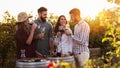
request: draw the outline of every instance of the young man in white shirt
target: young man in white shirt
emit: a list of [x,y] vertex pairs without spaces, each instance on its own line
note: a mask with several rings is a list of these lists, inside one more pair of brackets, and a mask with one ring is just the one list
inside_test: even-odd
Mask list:
[[80,14],[80,10],[77,8],[72,8],[74,9],[70,10],[69,15],[70,13],[71,20],[73,23],[77,23],[76,24],[74,28],[74,35],[72,35],[73,41],[73,52],[75,56],[75,59],[77,66],[75,67],[84,66],[84,64],[87,60],[88,62],[89,56],[89,50],[88,46],[89,44],[89,40],[90,28],[88,24],[89,23],[87,23],[81,18]]

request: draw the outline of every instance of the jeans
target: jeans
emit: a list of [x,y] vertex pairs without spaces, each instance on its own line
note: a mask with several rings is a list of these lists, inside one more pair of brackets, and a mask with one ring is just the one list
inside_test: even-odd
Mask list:
[[89,53],[90,52],[82,52],[79,54],[74,55],[76,66],[76,68],[79,68],[80,66],[84,66],[84,63],[89,60],[89,56],[90,58]]

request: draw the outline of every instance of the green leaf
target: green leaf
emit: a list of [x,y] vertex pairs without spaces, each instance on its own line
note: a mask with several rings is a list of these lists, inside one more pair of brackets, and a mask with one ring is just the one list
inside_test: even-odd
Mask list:
[[104,43],[106,41],[112,41],[113,39],[114,38],[107,37],[102,39],[102,43]]
[[117,41],[116,44],[119,45],[120,45],[120,41]]

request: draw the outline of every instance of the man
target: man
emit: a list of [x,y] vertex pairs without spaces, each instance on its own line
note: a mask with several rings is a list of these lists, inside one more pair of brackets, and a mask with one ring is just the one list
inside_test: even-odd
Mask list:
[[[36,53],[38,57],[42,57],[42,58],[51,55],[49,54],[53,54],[54,50],[53,42],[52,35],[52,31],[53,31],[51,23],[50,23],[46,21],[47,15],[47,8],[43,7],[40,7],[38,10],[38,19],[37,19],[34,21],[37,25],[37,27],[35,31],[34,37],[33,44],[36,45]],[[44,27],[44,32],[43,30]]]
[[76,8],[74,8],[69,12],[71,19],[71,21],[75,23],[76,23],[76,24],[74,28],[74,35],[72,35],[73,41],[73,52],[75,56],[75,59],[78,59],[76,60],[77,64],[76,62],[77,66],[77,67],[82,66],[84,66],[84,62],[88,61],[89,57],[89,47],[88,49],[89,42],[89,38],[90,28],[88,24],[89,23],[87,23],[81,18],[80,14],[80,10]]

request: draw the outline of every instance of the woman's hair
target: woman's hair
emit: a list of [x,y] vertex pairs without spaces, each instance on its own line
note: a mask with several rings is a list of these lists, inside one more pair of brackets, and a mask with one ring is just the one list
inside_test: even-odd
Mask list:
[[[59,30],[60,22],[61,17],[64,17],[65,19],[67,18],[63,15],[60,15],[55,26],[54,31],[55,35]],[[67,25],[67,21],[66,19],[66,23]]]
[[24,22],[17,22],[16,25],[16,31],[20,29],[22,29],[26,32],[27,32],[28,35],[30,31],[30,30],[29,26],[24,25]]

